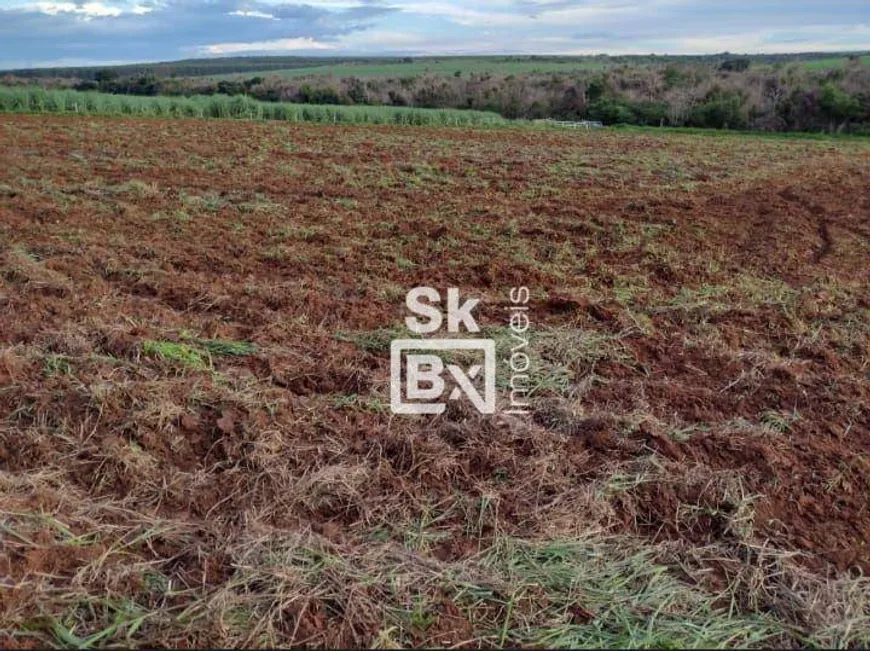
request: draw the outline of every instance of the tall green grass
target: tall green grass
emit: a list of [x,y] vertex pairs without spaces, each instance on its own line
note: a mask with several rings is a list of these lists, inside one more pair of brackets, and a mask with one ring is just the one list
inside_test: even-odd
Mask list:
[[507,120],[495,113],[467,110],[428,109],[380,106],[335,106],[262,102],[243,96],[143,97],[68,90],[47,90],[36,87],[0,87],[0,112],[40,113],[169,117],[223,118],[301,122],[393,124],[447,126],[506,125]]

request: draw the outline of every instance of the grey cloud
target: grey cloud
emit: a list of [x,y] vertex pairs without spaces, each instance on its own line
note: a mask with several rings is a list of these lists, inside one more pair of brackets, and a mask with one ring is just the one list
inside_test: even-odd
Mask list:
[[[189,56],[196,48],[224,42],[246,42],[305,37],[320,40],[331,40],[368,26],[371,20],[395,10],[385,5],[369,3],[342,10],[330,10],[303,4],[275,4],[244,0],[172,0],[166,4],[140,3],[153,8],[151,12],[140,15],[126,13],[116,17],[91,17],[85,20],[82,15],[62,12],[50,15],[31,9],[0,9],[0,66],[9,67],[2,62],[31,65],[58,60],[134,61],[163,60]],[[254,11],[273,15],[280,20],[230,15],[234,11]],[[22,54],[29,54],[29,58],[22,61]]]

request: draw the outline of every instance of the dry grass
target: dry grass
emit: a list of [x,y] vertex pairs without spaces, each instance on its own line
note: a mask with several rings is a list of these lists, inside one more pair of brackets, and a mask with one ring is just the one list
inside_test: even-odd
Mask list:
[[[718,647],[774,645],[862,646],[868,644],[868,587],[866,578],[824,579],[801,568],[791,555],[746,543],[692,547],[671,543],[657,545],[592,529],[571,538],[530,540],[498,535],[462,561],[445,561],[381,537],[342,536],[339,542],[304,528],[295,533],[250,521],[243,534],[217,519],[210,527],[146,516],[118,502],[88,500],[47,472],[0,476],[3,502],[2,529],[7,554],[40,564],[40,571],[16,578],[16,570],[6,577],[7,604],[3,634],[19,642],[80,647],[138,643],[243,646],[305,645],[402,647],[421,646],[680,647]],[[299,489],[301,499],[319,500],[318,479]],[[177,563],[196,561],[201,570],[178,576]],[[44,507],[35,509],[29,504],[37,494]]]

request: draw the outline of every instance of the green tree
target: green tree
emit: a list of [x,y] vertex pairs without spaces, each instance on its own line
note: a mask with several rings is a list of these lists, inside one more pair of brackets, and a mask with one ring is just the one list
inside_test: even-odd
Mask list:
[[101,85],[109,83],[119,78],[119,73],[115,70],[107,68],[99,70],[94,73],[94,79],[97,83]]
[[751,64],[750,59],[743,57],[738,58],[725,59],[719,66],[719,70],[727,71],[742,72],[748,70]]
[[830,131],[841,131],[848,123],[850,119],[862,117],[862,107],[860,101],[855,97],[843,91],[829,82],[821,90],[819,97],[819,106],[823,115],[830,120]]
[[742,99],[739,94],[731,91],[727,92],[715,90],[709,93],[702,104],[695,107],[690,114],[689,122],[690,126],[721,129],[736,128],[742,128],[746,126],[746,121],[742,109]]
[[361,79],[354,77],[347,80],[348,85],[346,93],[348,97],[353,104],[364,104],[368,103],[368,97],[365,85]]

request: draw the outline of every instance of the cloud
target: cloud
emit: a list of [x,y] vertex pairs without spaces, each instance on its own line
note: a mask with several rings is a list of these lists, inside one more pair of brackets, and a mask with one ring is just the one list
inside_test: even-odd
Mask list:
[[120,16],[123,12],[120,8],[108,6],[100,2],[89,2],[81,4],[77,4],[72,2],[36,2],[27,6],[32,10],[53,16],[62,13],[78,14],[86,18],[101,17],[113,17]]
[[272,14],[259,11],[248,11],[236,10],[228,13],[228,15],[240,16],[242,17],[259,18],[273,20],[280,20]]
[[829,0],[822,5],[813,0],[624,0],[438,0],[0,0],[0,68],[23,67],[62,61],[155,61],[188,57],[254,53],[408,55],[473,54],[707,53],[725,50],[755,52],[870,49],[870,19],[865,0]]
[[269,2],[258,0],[140,0],[134,4],[109,0],[81,2],[65,1],[41,1],[7,7],[0,1],[0,68],[26,67],[64,60],[113,61],[148,61],[177,59],[199,54],[218,55],[259,51],[277,53],[322,52],[343,35],[370,27],[374,19],[395,11],[386,5],[359,2],[342,7],[322,7],[307,3]]
[[292,38],[244,43],[224,43],[205,46],[199,50],[203,55],[221,55],[247,53],[266,53],[321,50],[331,50],[336,48],[334,44],[323,43],[310,38]]

